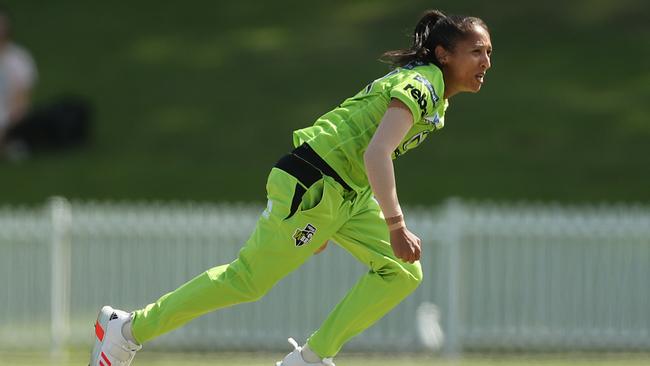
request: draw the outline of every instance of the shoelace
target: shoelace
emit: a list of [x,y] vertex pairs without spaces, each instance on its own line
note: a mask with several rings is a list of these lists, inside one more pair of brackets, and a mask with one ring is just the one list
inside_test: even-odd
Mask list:
[[[290,337],[289,339],[288,337],[288,341],[294,348],[294,350],[300,350],[302,349],[298,344],[296,340]],[[326,358],[322,359],[322,364],[326,365],[327,366],[336,366],[333,361],[333,358]]]

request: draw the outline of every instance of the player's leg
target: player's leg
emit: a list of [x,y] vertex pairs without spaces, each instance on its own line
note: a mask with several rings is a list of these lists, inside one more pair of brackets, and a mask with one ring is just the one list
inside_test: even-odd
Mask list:
[[239,254],[238,258],[231,263],[213,268],[198,276],[176,290],[164,296],[156,302],[136,312],[133,322],[133,334],[138,342],[145,342],[182,325],[200,315],[225,307],[244,302],[254,301],[260,298],[282,278],[297,268],[309,258],[315,250],[337,230],[338,226],[332,218],[336,216],[331,213],[341,201],[325,184],[322,179],[307,189],[302,198],[302,208],[290,215],[297,179],[278,169],[273,169],[270,175],[267,187],[270,206],[258,221],[255,230]]
[[372,325],[392,309],[417,288],[423,278],[419,262],[411,264],[396,258],[390,245],[389,232],[378,205],[367,190],[359,197],[364,203],[359,202],[357,209],[333,237],[333,240],[370,268],[369,272],[363,276],[336,307],[317,331],[310,338],[307,343],[312,350],[321,357],[332,357],[338,353],[343,344]]
[[[126,322],[136,343],[141,344],[180,326],[201,315],[227,306],[259,299],[278,281],[306,261],[318,247],[336,231],[341,224],[334,220],[338,216],[332,211],[339,208],[342,201],[340,194],[321,179],[301,193],[300,207],[294,214],[290,214],[297,182],[295,178],[281,170],[274,168],[269,176],[267,187],[269,206],[258,221],[254,231],[236,260],[229,264],[212,268],[142,309],[134,312],[134,318],[120,318],[113,321]],[[105,347],[98,334],[95,354],[100,355]],[[93,356],[92,366],[100,365],[101,359]],[[111,349],[125,348],[123,341]],[[110,322],[103,328],[110,329],[122,328],[115,326],[111,327]],[[117,334],[115,339],[124,340],[123,334]]]
[[123,335],[123,326],[128,325],[132,317],[132,314],[119,310],[114,309],[109,306],[104,306],[99,313],[94,327],[96,338],[91,354],[89,365],[96,366],[108,366],[113,364],[120,365],[129,365],[137,352],[142,347],[128,339]]

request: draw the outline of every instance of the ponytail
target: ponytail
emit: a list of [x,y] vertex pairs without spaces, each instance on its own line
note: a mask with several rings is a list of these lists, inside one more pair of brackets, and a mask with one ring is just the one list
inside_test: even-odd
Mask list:
[[411,48],[416,59],[425,60],[429,59],[433,55],[435,59],[434,49],[427,48],[427,42],[430,36],[434,31],[437,24],[447,18],[445,14],[438,10],[432,10],[427,12],[426,12],[416,26],[414,31],[413,40],[413,44]]
[[441,68],[441,64],[437,59],[435,53],[435,48],[439,45],[448,50],[453,50],[456,42],[464,37],[472,31],[474,25],[478,25],[488,30],[485,24],[480,18],[453,15],[449,16],[438,10],[428,10],[422,16],[417,24],[413,33],[413,42],[410,48],[388,51],[382,54],[380,61],[387,63],[395,67],[401,67],[414,62],[425,63],[432,63]]

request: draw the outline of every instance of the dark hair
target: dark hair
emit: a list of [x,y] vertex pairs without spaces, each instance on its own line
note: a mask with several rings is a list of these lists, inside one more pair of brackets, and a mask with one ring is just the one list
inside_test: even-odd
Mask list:
[[435,53],[435,48],[439,45],[448,50],[452,51],[458,41],[467,36],[473,29],[476,25],[483,27],[487,31],[489,27],[479,18],[467,16],[452,15],[448,16],[438,10],[428,10],[422,16],[415,28],[413,35],[413,43],[411,48],[388,51],[383,54],[380,59],[383,62],[390,64],[394,67],[404,66],[412,62],[432,63],[441,68],[441,64],[437,59]]

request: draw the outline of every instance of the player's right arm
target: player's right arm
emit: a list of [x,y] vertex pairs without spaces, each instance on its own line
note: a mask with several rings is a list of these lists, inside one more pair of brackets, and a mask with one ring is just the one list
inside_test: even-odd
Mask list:
[[364,161],[369,182],[375,197],[386,219],[390,232],[391,245],[396,256],[404,261],[412,263],[420,258],[421,249],[420,244],[420,239],[406,228],[397,196],[393,164],[391,156],[393,152],[412,126],[414,119],[411,110],[401,101],[393,98],[364,154]]

